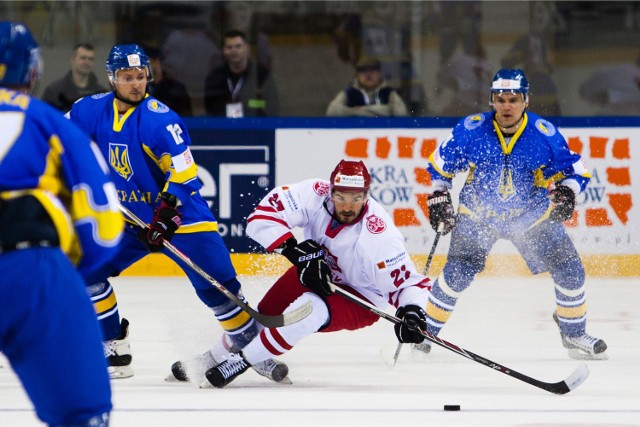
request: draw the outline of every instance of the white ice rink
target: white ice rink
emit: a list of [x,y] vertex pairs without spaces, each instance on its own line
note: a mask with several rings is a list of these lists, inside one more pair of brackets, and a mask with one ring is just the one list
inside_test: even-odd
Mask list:
[[[616,280],[588,279],[589,333],[607,340],[610,360],[588,362],[591,374],[584,384],[565,396],[556,396],[437,346],[426,359],[415,356],[405,347],[394,370],[388,369],[380,350],[390,359],[396,344],[391,324],[382,319],[371,328],[355,332],[314,334],[281,358],[288,363],[293,385],[277,385],[249,371],[224,389],[198,389],[194,385],[163,382],[173,361],[203,352],[221,332],[212,315],[197,299],[188,281],[181,278],[118,278],[114,282],[122,315],[131,321],[130,337],[134,358],[135,377],[113,382],[112,427],[214,426],[225,427],[317,426],[400,427],[436,426],[609,427],[640,426],[640,286],[636,279]],[[548,278],[480,279],[466,292],[441,336],[452,343],[541,381],[556,382],[566,378],[580,362],[568,358],[551,315],[554,308],[553,283]],[[12,371],[5,366],[0,372],[0,427],[20,427],[39,426],[31,406]],[[247,297],[255,304],[274,278],[241,277]],[[443,412],[445,403],[461,405],[460,412]]]

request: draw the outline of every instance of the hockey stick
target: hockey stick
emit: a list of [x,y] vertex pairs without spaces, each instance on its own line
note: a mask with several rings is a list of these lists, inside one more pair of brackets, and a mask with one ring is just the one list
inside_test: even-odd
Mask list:
[[[534,386],[555,394],[565,394],[573,390],[582,384],[587,378],[589,374],[588,366],[584,363],[580,364],[565,380],[554,383],[550,383],[541,381],[520,373],[507,367],[492,361],[422,330],[418,329],[421,335],[428,340],[455,353],[502,373]],[[402,324],[402,320],[379,309],[363,299],[344,290],[331,283],[329,284],[331,289],[335,292],[365,309],[395,324]]]
[[[444,223],[440,222],[437,229],[435,238],[433,243],[425,265],[423,275],[426,276],[428,272],[435,253],[436,248],[439,240],[444,228]],[[390,369],[393,369],[395,366],[399,357],[403,344],[404,343],[399,342],[395,351]]]
[[[163,244],[166,249],[186,264],[193,270],[209,282],[219,291],[241,308],[257,321],[268,328],[275,328],[284,326],[298,322],[308,316],[312,311],[312,304],[309,302],[294,310],[280,315],[274,316],[265,315],[253,309],[248,305],[214,279],[188,257],[180,251],[170,242],[165,240]],[[148,230],[149,226],[132,212],[120,204],[120,210],[140,227]]]

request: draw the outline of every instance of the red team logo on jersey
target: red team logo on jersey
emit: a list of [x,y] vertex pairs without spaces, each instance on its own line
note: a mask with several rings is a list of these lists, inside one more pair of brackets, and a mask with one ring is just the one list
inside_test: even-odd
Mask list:
[[329,185],[325,182],[317,181],[313,184],[313,188],[314,192],[320,196],[325,196],[329,194]]
[[374,215],[372,215],[366,218],[366,224],[368,231],[374,234],[379,234],[383,232],[386,228],[386,224],[383,219]]

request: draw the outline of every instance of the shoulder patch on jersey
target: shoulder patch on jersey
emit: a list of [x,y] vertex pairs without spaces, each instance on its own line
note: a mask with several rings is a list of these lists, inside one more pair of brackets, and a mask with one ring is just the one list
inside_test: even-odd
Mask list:
[[381,218],[375,215],[371,215],[365,218],[366,222],[366,226],[369,232],[373,234],[379,234],[383,232],[387,227],[385,221]]
[[319,181],[315,181],[313,185],[313,191],[320,196],[327,196],[329,193],[329,185],[327,182]]
[[539,118],[535,123],[535,127],[543,134],[549,137],[550,137],[556,134],[556,129],[554,125],[545,119]]
[[103,92],[105,93],[100,93],[92,95],[91,96],[92,99],[100,99],[110,94],[110,92]]
[[300,207],[293,193],[290,188],[286,187],[283,187],[283,192],[284,202],[286,206],[290,211],[294,212],[300,209]]
[[169,107],[159,101],[154,99],[147,102],[147,106],[148,110],[149,110],[156,113],[165,113],[169,111]]
[[383,261],[376,263],[377,268],[382,270],[383,269],[392,267],[400,263],[404,263],[407,257],[407,251],[403,251],[388,258]]
[[476,115],[467,116],[464,120],[464,125],[465,129],[470,130],[476,129],[478,127],[485,121],[485,116],[482,114],[474,114]]

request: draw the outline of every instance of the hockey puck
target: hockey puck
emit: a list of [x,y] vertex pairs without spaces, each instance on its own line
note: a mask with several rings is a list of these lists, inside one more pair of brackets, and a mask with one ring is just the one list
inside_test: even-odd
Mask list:
[[458,411],[461,409],[460,405],[444,405],[444,410],[447,411]]

